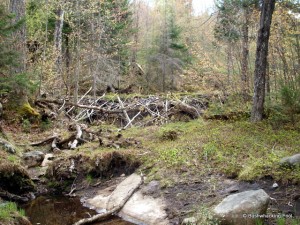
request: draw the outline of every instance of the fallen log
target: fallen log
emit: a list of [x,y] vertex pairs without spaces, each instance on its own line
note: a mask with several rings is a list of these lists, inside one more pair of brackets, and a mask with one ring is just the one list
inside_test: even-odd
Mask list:
[[41,141],[32,143],[31,142],[30,146],[38,146],[50,143],[52,141],[57,138],[59,137],[57,135],[53,135],[53,136],[47,138]]
[[119,212],[124,206],[127,202],[132,196],[140,187],[143,183],[143,175],[142,178],[138,185],[134,188],[129,191],[127,195],[122,201],[119,205],[112,209],[104,213],[95,215],[95,216],[88,218],[82,219],[72,225],[78,225],[89,224],[98,221],[104,220]]
[[[65,105],[70,106],[79,107],[77,108],[91,109],[96,110],[100,112],[110,114],[119,113],[123,113],[123,109],[109,110],[104,109],[101,107],[86,105],[77,104],[65,101]],[[38,100],[35,102],[47,102],[56,104],[60,105],[64,104],[64,101],[57,100],[41,99],[43,100]]]

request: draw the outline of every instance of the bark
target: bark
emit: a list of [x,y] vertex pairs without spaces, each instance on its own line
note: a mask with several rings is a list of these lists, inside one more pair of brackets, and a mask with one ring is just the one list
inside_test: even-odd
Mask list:
[[275,6],[275,0],[264,0],[260,17],[260,28],[258,32],[257,44],[256,55],[254,78],[254,93],[252,110],[251,117],[251,122],[257,122],[262,120],[264,111],[265,93],[266,68],[267,66],[268,46],[269,42],[270,30],[272,20],[272,16]]
[[56,12],[56,18],[54,38],[54,41],[56,57],[55,63],[56,67],[56,72],[58,76],[59,79],[57,79],[62,81],[61,84],[63,83],[62,74],[62,35],[64,19],[64,10],[61,8],[59,8]]
[[241,78],[242,82],[242,93],[244,97],[244,99],[247,95],[249,90],[249,86],[248,67],[249,47],[249,22],[250,10],[247,6],[247,8],[244,8],[244,21],[245,19],[242,29],[242,59],[241,68],[242,74]]

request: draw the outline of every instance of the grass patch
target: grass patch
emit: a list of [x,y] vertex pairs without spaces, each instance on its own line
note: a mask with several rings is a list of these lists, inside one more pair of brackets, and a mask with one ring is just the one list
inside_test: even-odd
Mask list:
[[7,221],[11,219],[15,218],[16,215],[23,216],[25,216],[25,211],[23,209],[19,209],[16,204],[17,203],[11,202],[0,203],[0,221]]
[[[169,175],[178,174],[182,175],[182,171],[195,174],[213,170],[214,172],[224,174],[230,177],[237,177],[242,180],[253,180],[267,176],[271,176],[277,180],[299,182],[300,180],[299,169],[291,169],[281,168],[279,164],[280,159],[297,153],[300,144],[299,133],[297,130],[278,129],[274,130],[270,124],[266,121],[254,124],[244,120],[221,121],[200,119],[187,122],[178,122],[165,125],[161,127],[156,126],[148,127],[142,129],[136,128],[129,129],[125,131],[124,136],[133,137],[142,142],[143,148],[139,150],[148,153],[142,156],[145,165],[150,175],[158,179],[158,173],[162,179],[171,179]],[[172,135],[175,131],[178,135],[174,139]],[[148,168],[152,166],[152,171]]]

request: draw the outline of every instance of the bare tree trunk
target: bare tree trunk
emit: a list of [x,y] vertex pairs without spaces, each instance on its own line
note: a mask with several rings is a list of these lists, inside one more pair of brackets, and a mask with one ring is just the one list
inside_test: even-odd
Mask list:
[[251,122],[257,122],[262,120],[264,111],[265,93],[266,68],[267,66],[268,46],[269,42],[270,30],[272,20],[272,16],[275,6],[275,0],[266,0],[263,2],[262,9],[260,19],[260,28],[258,32],[257,44],[256,55],[255,67],[254,90],[253,104],[251,116]]
[[250,12],[249,8],[244,8],[244,23],[242,29],[242,61],[241,70],[242,74],[241,78],[242,82],[242,93],[244,97],[245,99],[247,95],[249,90],[249,85],[248,68],[249,48],[249,18]]
[[75,84],[74,91],[74,103],[76,104],[78,101],[79,82],[80,66],[81,66],[80,57],[80,22],[81,24],[80,19],[79,4],[78,0],[76,0],[76,6],[78,22],[78,27],[77,34],[76,39],[77,37],[76,48],[76,58],[77,62],[76,63],[75,76],[74,80]]
[[[55,28],[54,39],[55,54],[56,56],[55,62],[57,77],[58,75],[59,84],[63,85],[62,70],[62,34],[64,19],[64,11],[60,6],[59,9],[55,12],[57,20],[56,18]],[[60,85],[60,90],[62,89]]]

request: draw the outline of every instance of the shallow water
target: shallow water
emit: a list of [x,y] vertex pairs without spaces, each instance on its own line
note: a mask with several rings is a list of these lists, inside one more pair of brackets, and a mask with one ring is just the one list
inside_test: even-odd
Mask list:
[[[71,225],[79,220],[83,218],[87,218],[91,216],[96,214],[96,212],[87,208],[82,206],[79,198],[56,197],[50,196],[52,197],[41,196],[30,202],[22,206],[25,210],[27,216],[33,225]],[[112,218],[111,220],[103,222],[94,223],[94,225],[132,225],[132,223],[127,222],[119,218]]]

